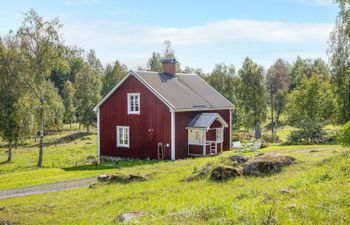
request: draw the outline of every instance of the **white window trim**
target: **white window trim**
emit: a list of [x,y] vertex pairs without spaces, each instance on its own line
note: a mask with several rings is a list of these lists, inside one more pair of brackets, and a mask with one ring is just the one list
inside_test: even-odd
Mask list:
[[[127,96],[127,106],[128,114],[140,114],[140,107],[141,109],[140,105],[141,101],[140,100],[140,93],[128,93]],[[131,110],[130,106],[131,108],[130,101],[130,97],[132,96],[138,96],[138,111],[131,111],[130,108]]]
[[[129,126],[116,126],[116,131],[117,143],[117,147],[122,147],[129,148],[130,144],[130,130]],[[119,133],[119,129],[127,129],[128,140],[128,144],[121,144],[120,141],[119,137],[120,137]]]
[[[223,131],[225,130],[221,127],[222,128],[216,128],[216,140],[218,143],[222,143],[224,138],[223,135]],[[220,133],[219,136],[220,134],[220,139],[218,139],[218,133]]]
[[[202,129],[188,129],[188,144],[193,145],[204,145],[205,141],[205,139],[206,131]],[[199,135],[202,135],[201,140],[202,141],[198,140],[192,139],[192,132],[199,132]]]

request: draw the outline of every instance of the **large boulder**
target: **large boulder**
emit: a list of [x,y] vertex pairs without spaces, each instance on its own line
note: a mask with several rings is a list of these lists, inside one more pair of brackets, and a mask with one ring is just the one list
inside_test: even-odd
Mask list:
[[211,173],[211,179],[216,180],[224,180],[235,177],[240,176],[242,175],[240,170],[237,168],[229,166],[222,166],[220,165],[213,169],[213,170]]
[[263,154],[265,155],[258,156],[250,159],[245,165],[243,171],[244,175],[253,176],[262,176],[280,172],[282,167],[287,166],[293,164],[295,160],[293,157],[280,155],[281,154]]

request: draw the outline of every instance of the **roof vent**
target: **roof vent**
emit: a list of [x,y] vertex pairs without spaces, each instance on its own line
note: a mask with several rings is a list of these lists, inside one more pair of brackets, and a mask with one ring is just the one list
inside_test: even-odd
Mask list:
[[164,73],[168,73],[174,76],[175,76],[176,70],[176,63],[177,63],[175,58],[164,58],[162,59],[163,71]]

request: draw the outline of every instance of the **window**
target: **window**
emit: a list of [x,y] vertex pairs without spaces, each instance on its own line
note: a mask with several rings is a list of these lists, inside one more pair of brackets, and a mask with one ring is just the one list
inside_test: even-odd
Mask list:
[[140,94],[138,93],[128,93],[128,114],[140,114]]
[[125,126],[117,126],[117,147],[129,147],[129,127]]
[[205,134],[204,130],[194,129],[189,129],[188,132],[188,143],[191,144],[196,145],[200,145],[204,144],[204,134]]
[[223,128],[217,128],[216,131],[216,141],[219,142],[223,142]]

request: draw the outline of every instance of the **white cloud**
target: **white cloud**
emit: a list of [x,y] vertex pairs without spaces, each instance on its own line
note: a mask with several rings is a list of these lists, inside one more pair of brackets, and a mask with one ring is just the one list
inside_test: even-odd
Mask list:
[[[144,66],[148,57],[152,51],[161,51],[163,40],[170,40],[173,44],[177,55],[189,59],[182,65],[201,66],[208,70],[208,63],[212,66],[217,62],[224,61],[238,65],[238,62],[229,62],[232,58],[228,54],[235,54],[242,59],[246,56],[255,56],[260,57],[265,66],[268,59],[272,62],[273,58],[296,52],[301,55],[314,55],[318,53],[322,57],[326,56],[324,55],[330,30],[331,31],[334,24],[322,23],[290,23],[267,21],[228,19],[185,28],[151,26],[126,23],[117,23],[107,20],[101,20],[93,22],[74,21],[64,22],[65,26],[64,31],[67,42],[87,49],[92,48],[96,49],[97,54],[104,62],[108,62],[118,59],[128,64],[131,68],[135,68],[139,65]],[[279,50],[274,52],[274,46],[278,46]]]

